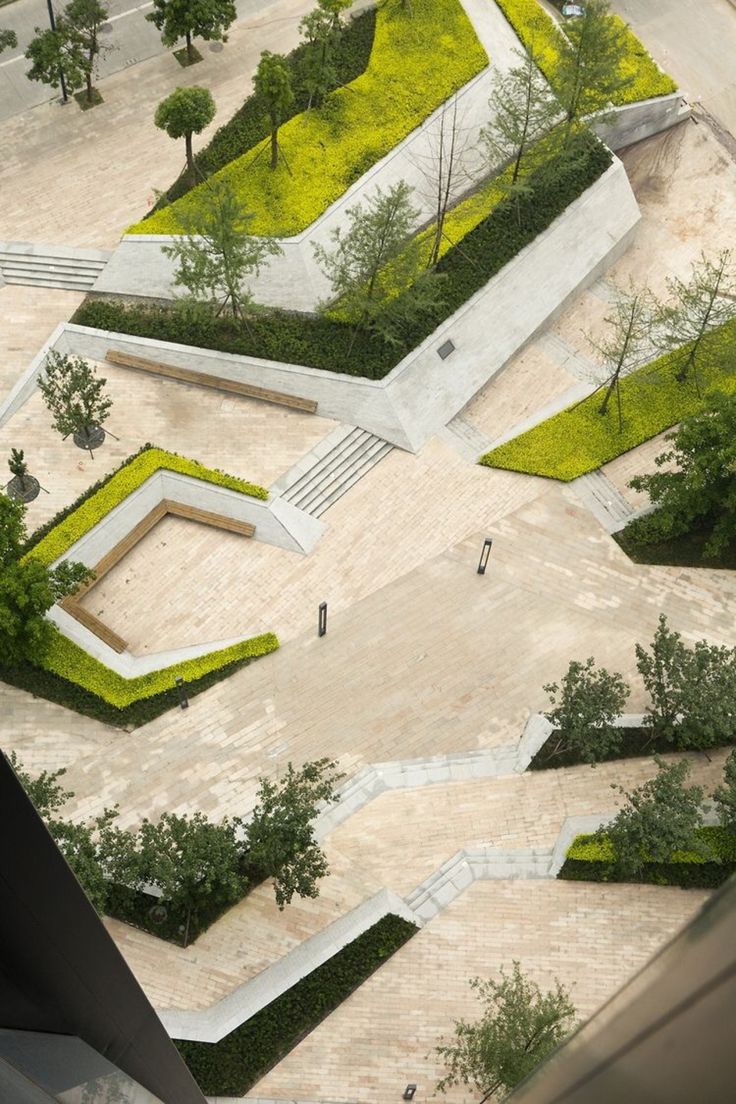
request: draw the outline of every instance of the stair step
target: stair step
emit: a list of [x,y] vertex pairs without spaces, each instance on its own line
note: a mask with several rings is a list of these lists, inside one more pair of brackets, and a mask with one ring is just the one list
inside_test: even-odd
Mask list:
[[358,427],[354,427],[335,443],[331,450],[316,461],[310,469],[300,475],[291,486],[284,490],[281,497],[296,507],[318,518],[394,447],[390,443]]
[[6,283],[15,285],[49,287],[73,290],[88,290],[94,285],[94,279],[84,278],[85,277],[26,275],[28,274],[14,275],[4,271],[2,275]]
[[60,267],[70,270],[76,270],[80,269],[98,272],[102,271],[106,265],[105,261],[68,258],[54,255],[42,256],[34,254],[10,253],[0,252],[0,266],[39,267]]
[[365,454],[371,447],[371,441],[361,440],[351,448],[345,450],[325,469],[315,470],[312,481],[304,488],[297,500],[292,500],[299,508],[309,510],[314,501],[322,495],[329,492],[334,486],[346,478],[358,466],[362,465]]
[[343,480],[335,490],[323,501],[310,508],[310,512],[316,517],[320,517],[330,507],[336,503],[339,499],[389,452],[394,448],[389,443],[384,443],[383,447],[376,450],[371,454],[367,461],[358,468],[347,479]]
[[284,493],[283,497],[294,504],[299,505],[303,498],[309,494],[315,482],[327,476],[346,459],[362,446],[363,442],[371,435],[360,429],[352,431],[298,480],[289,488]]

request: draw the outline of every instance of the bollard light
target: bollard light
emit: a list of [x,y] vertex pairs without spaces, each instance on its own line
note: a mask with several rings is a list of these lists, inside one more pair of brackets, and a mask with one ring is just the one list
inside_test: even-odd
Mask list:
[[493,543],[491,538],[485,538],[477,571],[478,575],[484,575],[485,573],[489,558],[491,549]]
[[414,1083],[409,1083],[406,1087],[402,1095],[402,1099],[406,1101],[412,1101],[418,1086]]
[[187,709],[189,705],[186,689],[186,684],[181,676],[177,676],[175,679],[175,684],[178,696],[180,706],[182,710]]
[[320,638],[325,635],[327,631],[327,602],[322,602],[319,606],[318,629],[318,634]]

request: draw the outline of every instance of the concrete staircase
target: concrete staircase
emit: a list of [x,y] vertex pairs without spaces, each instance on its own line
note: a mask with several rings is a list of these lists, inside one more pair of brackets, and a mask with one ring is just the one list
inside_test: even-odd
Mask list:
[[318,518],[343,495],[393,448],[391,444],[361,428],[341,425],[326,437],[271,488],[272,495],[279,497]]
[[448,422],[445,428],[446,440],[466,459],[472,462],[476,462],[491,448],[491,439],[460,413]]
[[91,290],[112,254],[111,251],[78,248],[31,243],[0,241],[0,275],[5,283],[21,285],[63,289],[84,292]]
[[624,527],[637,511],[626,499],[606,475],[599,469],[572,481],[571,485],[583,503],[610,534],[616,532]]

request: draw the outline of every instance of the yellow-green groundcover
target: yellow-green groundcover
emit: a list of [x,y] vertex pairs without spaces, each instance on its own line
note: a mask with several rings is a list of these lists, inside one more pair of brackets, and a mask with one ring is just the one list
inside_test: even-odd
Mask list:
[[[555,72],[559,57],[559,40],[561,32],[555,20],[548,14],[537,0],[489,0],[497,3],[525,46],[533,50],[538,58],[540,67],[553,87],[555,83]],[[621,67],[621,75],[632,79],[616,96],[613,103],[618,106],[669,94],[677,90],[676,82],[660,69],[639,40],[617,15],[612,15],[611,19],[623,28],[628,51]]]
[[680,384],[676,379],[676,370],[688,348],[660,357],[621,381],[623,430],[619,432],[616,397],[612,398],[606,415],[598,413],[604,395],[601,391],[564,410],[484,455],[479,462],[487,466],[569,481],[594,470],[702,409],[708,394],[715,391],[736,393],[736,372],[732,354],[736,346],[736,322],[730,322],[710,336],[699,358],[700,397],[692,378]]
[[[265,655],[279,647],[278,638],[272,633],[267,633],[132,679],[121,676],[60,633],[56,633],[43,656],[37,657],[37,665],[96,695],[112,706],[121,709],[133,703],[171,689],[177,676],[194,681],[235,661]],[[263,500],[268,499],[268,491],[263,487],[206,467],[198,462],[151,446],[142,451],[121,467],[95,492],[55,526],[25,554],[24,559],[32,557],[49,566],[115,507],[157,471],[164,469],[182,473]]]
[[[367,70],[349,85],[330,94],[321,107],[297,115],[280,127],[279,141],[285,157],[274,172],[268,167],[268,138],[218,172],[213,179],[226,179],[234,186],[245,210],[255,215],[249,227],[251,233],[284,237],[302,232],[383,156],[387,154],[444,101],[485,67],[489,60],[459,0],[413,0],[411,9],[400,0],[384,0],[378,11],[374,43]],[[181,234],[178,212],[196,210],[205,186],[199,186],[159,212],[129,228],[131,234]]]

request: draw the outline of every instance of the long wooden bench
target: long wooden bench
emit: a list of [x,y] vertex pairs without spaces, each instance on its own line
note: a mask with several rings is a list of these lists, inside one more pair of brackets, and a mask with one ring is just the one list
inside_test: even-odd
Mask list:
[[227,379],[193,370],[170,365],[114,350],[107,350],[106,360],[115,365],[147,372],[180,381],[220,390],[246,397],[258,399],[309,413],[316,413],[318,404],[313,400]]
[[227,517],[227,516],[170,500],[163,500],[162,505],[166,506],[166,513],[186,519],[191,520],[245,536],[252,537],[255,533],[255,525],[251,523]]
[[128,646],[126,641],[111,629],[99,618],[81,605],[76,599],[76,595],[63,599],[59,604],[66,612],[100,639],[111,647],[115,652],[120,653],[126,650]]

